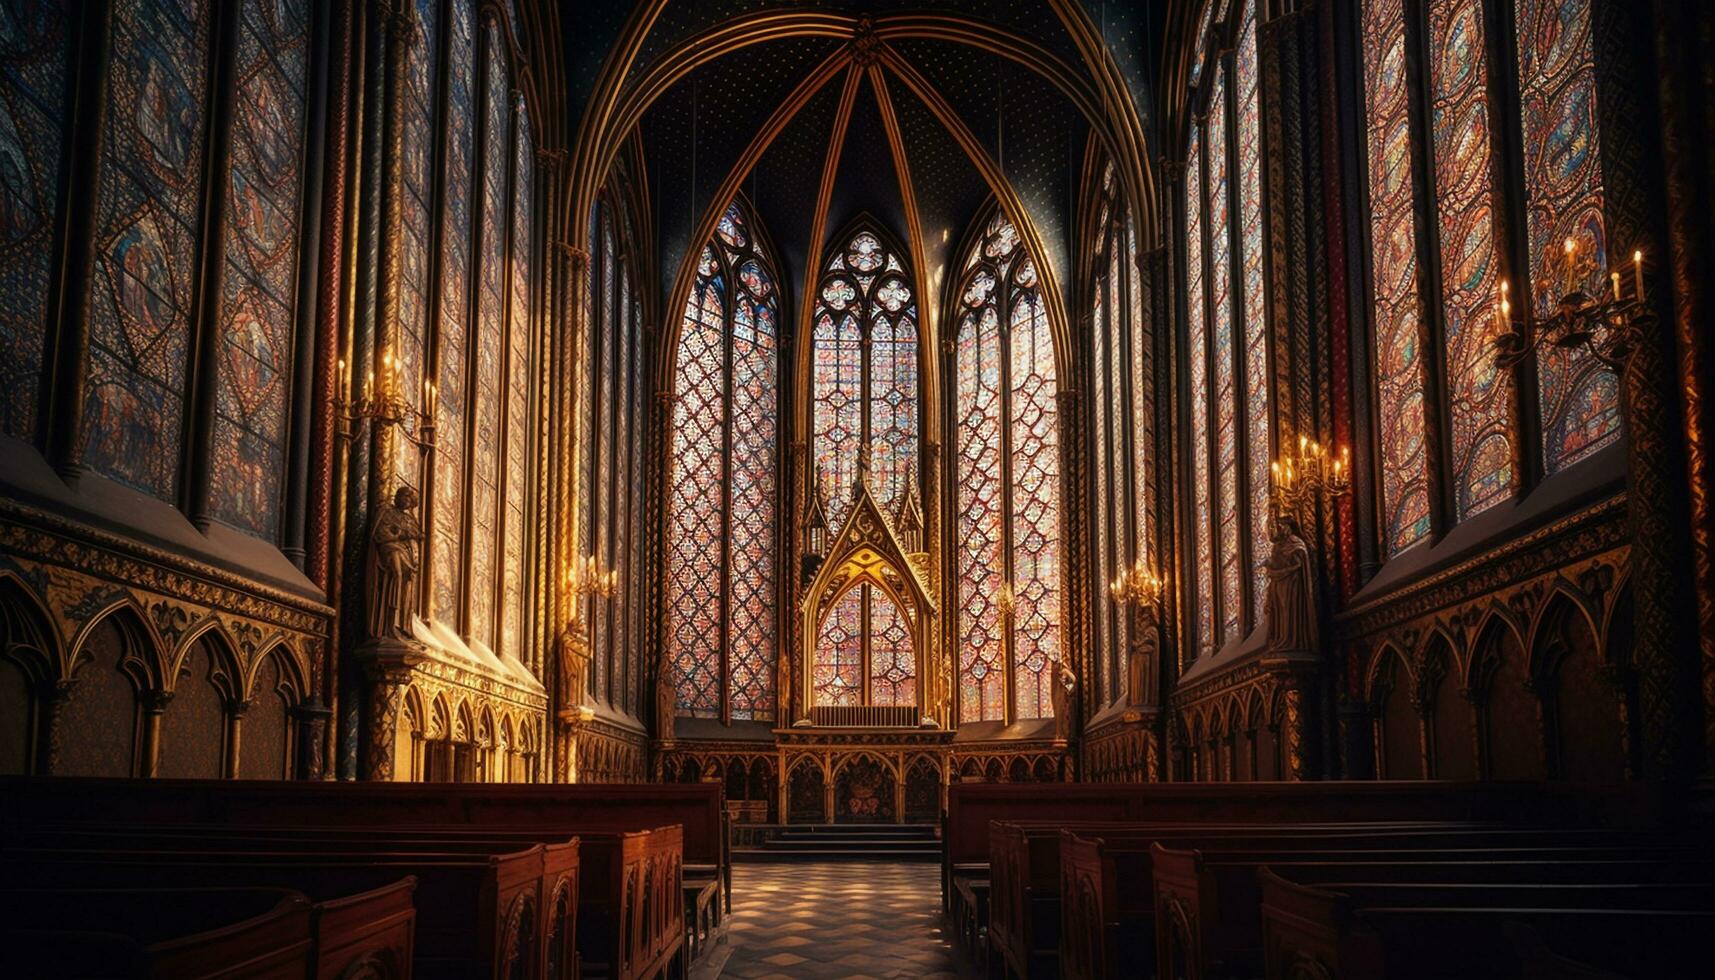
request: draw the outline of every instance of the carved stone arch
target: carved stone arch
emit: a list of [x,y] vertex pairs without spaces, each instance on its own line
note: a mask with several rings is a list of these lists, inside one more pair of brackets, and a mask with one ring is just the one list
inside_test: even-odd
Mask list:
[[154,627],[142,606],[130,594],[124,594],[91,616],[77,633],[71,645],[66,678],[75,681],[86,654],[90,637],[100,626],[111,625],[119,630],[126,644],[126,658],[121,669],[131,680],[139,694],[160,687],[162,680],[162,659],[168,646]]
[[1629,719],[1635,716],[1632,706],[1632,685],[1626,673],[1605,662],[1596,620],[1577,592],[1558,587],[1552,590],[1532,630],[1531,675],[1542,703],[1542,723],[1549,777],[1588,783],[1619,783],[1631,768]]
[[[283,635],[276,635],[262,645],[249,663],[243,681],[244,698],[252,700],[266,693],[278,693],[290,707],[303,703],[311,686],[308,672],[294,645]],[[271,657],[274,661],[278,676],[278,683],[272,692],[262,690],[258,685],[265,665]]]
[[1635,599],[1629,578],[1618,581],[1605,611],[1603,631],[1601,635],[1601,653],[1603,662],[1612,670],[1629,672],[1632,664],[1632,648],[1634,624]]
[[996,783],[1004,781],[1006,771],[1000,758],[996,756],[989,756],[983,766],[983,774],[986,781]]
[[1539,685],[1559,668],[1558,659],[1566,654],[1560,636],[1554,635],[1558,628],[1572,626],[1578,622],[1556,618],[1571,615],[1581,617],[1581,625],[1593,638],[1601,635],[1598,617],[1588,606],[1586,593],[1562,579],[1555,582],[1537,609],[1529,628],[1526,650],[1530,678]]
[[10,573],[0,572],[0,726],[0,773],[21,775],[39,770],[38,733],[40,729],[39,708],[42,696],[58,701],[57,681],[62,672],[61,646],[49,612],[25,582]]
[[0,655],[14,663],[32,686],[60,679],[65,676],[64,648],[48,607],[22,578],[9,571],[0,571]]
[[453,708],[449,737],[450,741],[457,743],[468,743],[473,740],[475,728],[473,713],[468,698],[460,696]]
[[1496,659],[1497,652],[1504,647],[1503,640],[1510,639],[1519,650],[1524,650],[1523,631],[1509,610],[1502,603],[1492,603],[1481,615],[1476,627],[1470,634],[1470,638],[1461,667],[1461,685],[1467,696],[1478,702],[1487,692],[1499,663]]
[[445,691],[438,691],[434,696],[429,707],[428,720],[428,727],[425,733],[426,738],[434,740],[445,740],[450,738],[453,728],[453,716]]
[[1432,629],[1420,656],[1420,671],[1416,686],[1416,695],[1425,718],[1423,729],[1424,739],[1425,774],[1431,778],[1469,780],[1478,776],[1477,721],[1471,700],[1464,696],[1464,669],[1453,641],[1445,631]]
[[1368,699],[1375,709],[1374,721],[1377,750],[1376,754],[1383,779],[1423,778],[1422,720],[1416,696],[1417,673],[1408,659],[1391,643],[1384,643],[1371,661],[1367,672],[1366,691]]
[[191,650],[199,645],[209,650],[217,666],[217,672],[210,676],[229,706],[241,705],[246,699],[247,675],[236,642],[217,618],[210,616],[191,627],[170,656],[170,668],[164,676],[163,691],[170,695],[177,691],[182,672]]

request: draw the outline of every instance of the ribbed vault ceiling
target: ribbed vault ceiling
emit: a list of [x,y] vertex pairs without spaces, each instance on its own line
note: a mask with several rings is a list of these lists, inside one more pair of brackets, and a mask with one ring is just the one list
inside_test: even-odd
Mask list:
[[[829,236],[866,211],[911,247],[914,215],[926,268],[917,272],[931,286],[992,189],[973,157],[987,155],[1041,237],[1044,254],[1063,290],[1070,287],[1072,214],[1090,126],[1068,86],[1080,89],[1088,107],[1097,88],[1074,36],[1050,0],[979,0],[783,3],[779,0],[670,0],[661,6],[624,74],[619,102],[635,98],[663,66],[696,51],[698,38],[735,26],[764,27],[807,12],[839,15],[839,30],[781,30],[691,70],[678,71],[638,119],[659,263],[662,306],[722,183],[736,177],[777,247],[789,293],[802,289],[804,264],[824,246],[814,235]],[[647,6],[604,0],[583,0],[564,9],[572,114],[569,131],[575,133],[610,51],[625,35],[627,17],[643,18]],[[1085,3],[1083,12],[1108,42],[1114,65],[1148,129],[1147,80],[1157,69],[1152,45],[1167,3]],[[822,88],[787,109],[791,118],[750,169],[739,166],[746,148],[810,73],[832,56],[843,61]],[[1039,70],[999,53],[1009,45],[1025,48],[1062,75],[1058,86]],[[849,24],[852,17],[866,17],[887,53],[877,55]],[[818,207],[831,145],[838,148],[826,210]],[[855,95],[843,128],[839,102],[855,73]],[[892,146],[884,106],[892,107],[898,141]],[[976,146],[961,146],[953,132],[966,129]],[[908,172],[912,194],[901,193],[900,165]]]

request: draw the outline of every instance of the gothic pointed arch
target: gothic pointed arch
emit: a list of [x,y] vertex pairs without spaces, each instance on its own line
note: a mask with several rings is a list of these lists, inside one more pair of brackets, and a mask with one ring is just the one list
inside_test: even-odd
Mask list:
[[936,605],[927,575],[927,554],[913,550],[896,530],[896,519],[886,512],[874,494],[866,460],[862,455],[845,521],[805,592],[800,608],[802,640],[800,698],[805,708],[862,705],[917,708],[940,724],[947,724],[941,700],[944,691],[932,667]]
[[1007,213],[992,205],[979,218],[960,255],[959,270],[947,299],[952,352],[950,370],[952,468],[949,479],[955,495],[950,553],[961,722],[1052,717],[1052,665],[1066,655],[1062,529],[1062,450],[1055,336],[1043,298],[1036,262]]
[[747,202],[735,198],[698,256],[695,285],[684,309],[678,333],[666,498],[665,653],[672,667],[676,709],[682,716],[772,721],[777,711],[775,672],[778,628],[778,410],[780,282],[773,251]]

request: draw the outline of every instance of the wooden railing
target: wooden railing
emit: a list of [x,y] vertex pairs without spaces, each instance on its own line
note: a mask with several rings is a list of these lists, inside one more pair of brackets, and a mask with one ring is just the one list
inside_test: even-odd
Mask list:
[[864,727],[911,728],[917,727],[920,715],[916,706],[893,707],[871,706],[816,706],[811,708],[811,722],[817,727],[843,727],[847,728]]

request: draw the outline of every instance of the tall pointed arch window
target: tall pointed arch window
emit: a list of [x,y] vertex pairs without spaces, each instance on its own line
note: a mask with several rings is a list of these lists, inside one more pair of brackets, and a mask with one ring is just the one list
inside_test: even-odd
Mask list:
[[[436,388],[436,443],[431,472],[426,474],[432,581],[429,615],[471,644],[539,669],[528,642],[524,556],[528,531],[534,319],[534,148],[528,102],[517,92],[508,23],[497,11],[479,10],[471,0],[417,1],[421,40],[407,49],[407,83],[399,98],[406,138],[402,152],[402,224],[407,246],[402,254],[399,362],[422,358]],[[428,240],[431,219],[441,222],[439,251],[413,255],[408,243]],[[447,135],[438,152],[428,134],[438,115]],[[438,218],[428,206],[438,180],[442,204]],[[395,473],[402,479],[416,470],[403,462]],[[439,277],[439,295],[428,285]]]
[[666,611],[667,653],[673,665],[678,712],[695,717],[773,720],[777,702],[774,673],[777,629],[778,299],[774,266],[746,210],[735,201],[720,218],[715,237],[702,248],[681,324],[675,367],[675,396],[667,502]]
[[953,479],[957,494],[952,546],[956,590],[960,720],[964,722],[1052,717],[1051,665],[1064,654],[1061,564],[1060,452],[1054,343],[1033,260],[1021,244],[1014,224],[998,211],[970,247],[957,282],[953,361]]
[[1150,442],[1153,431],[1150,326],[1145,319],[1147,286],[1141,270],[1135,224],[1116,183],[1112,162],[1105,166],[1095,202],[1093,284],[1091,295],[1092,386],[1096,557],[1091,586],[1097,598],[1097,649],[1103,651],[1095,666],[1097,689],[1105,704],[1124,696],[1124,658],[1131,641],[1125,609],[1107,591],[1114,575],[1138,558],[1151,555],[1151,487]]
[[1197,647],[1206,652],[1237,641],[1260,623],[1263,592],[1261,567],[1268,551],[1272,431],[1268,359],[1268,324],[1263,272],[1261,134],[1256,41],[1257,0],[1235,5],[1235,22],[1207,37],[1206,99],[1192,129],[1187,158],[1185,212],[1188,309],[1186,344],[1191,402],[1190,425]]
[[592,654],[587,679],[589,697],[622,711],[634,711],[640,676],[634,665],[640,654],[633,627],[636,580],[641,573],[632,551],[637,515],[636,468],[639,301],[634,259],[636,237],[632,213],[615,180],[598,201],[590,245],[588,351],[581,368],[591,394],[580,407],[580,421],[590,440],[579,469],[579,483],[588,488],[579,512],[579,553],[593,556],[598,566],[617,574],[616,593],[611,596],[586,595],[581,613],[588,625]]
[[[838,532],[848,516],[861,453],[867,449],[870,459],[870,490],[885,509],[914,506],[920,436],[918,310],[910,275],[895,249],[874,230],[860,226],[835,244],[818,287],[812,322],[811,435],[816,482],[830,537]],[[814,704],[902,706],[915,704],[916,662],[906,621],[893,597],[870,583],[862,583],[837,600],[819,631],[812,686]]]
[[894,250],[875,231],[860,227],[836,246],[821,279],[812,318],[812,453],[831,533],[837,533],[846,513],[861,448],[870,448],[873,492],[884,507],[892,505],[917,478],[919,434],[918,363],[918,311],[909,273]]
[[[1513,44],[1489,44],[1490,21],[1480,0],[1426,0],[1421,9],[1398,0],[1366,0],[1359,11],[1365,111],[1371,318],[1374,334],[1382,544],[1390,556],[1429,538],[1436,525],[1462,522],[1515,496],[1532,470],[1550,476],[1618,441],[1617,379],[1586,351],[1549,348],[1538,353],[1534,371],[1516,376],[1498,367],[1494,349],[1501,281],[1514,268],[1512,303],[1541,316],[1551,311],[1568,280],[1563,245],[1570,239],[1585,262],[1572,272],[1572,285],[1598,295],[1609,263],[1590,0],[1526,0],[1511,6]],[[1496,78],[1517,80],[1518,118],[1497,114],[1490,101]],[[1426,93],[1430,112],[1416,121],[1406,109],[1413,84]],[[1425,180],[1414,181],[1412,147],[1424,146]],[[1519,253],[1511,252],[1502,230],[1523,229]],[[1440,430],[1445,450],[1437,457],[1424,431]],[[1532,406],[1540,425],[1520,425],[1522,406]]]

